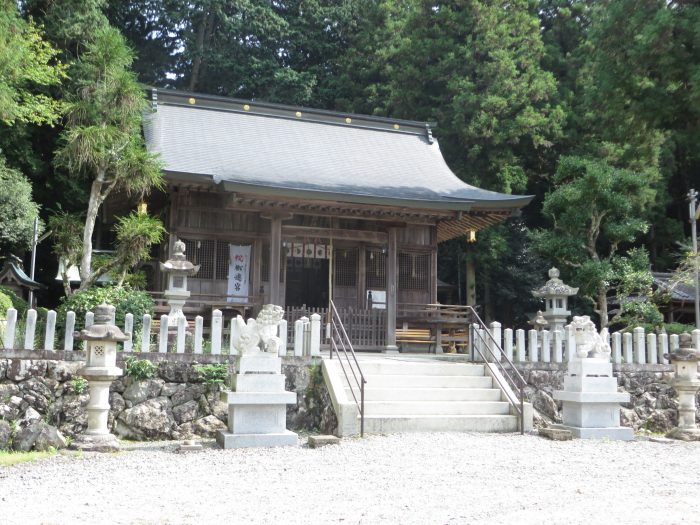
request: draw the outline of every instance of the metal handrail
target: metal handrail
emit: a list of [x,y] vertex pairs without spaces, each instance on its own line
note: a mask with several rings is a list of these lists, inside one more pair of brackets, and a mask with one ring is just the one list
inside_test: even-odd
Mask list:
[[[504,351],[491,332],[475,311],[473,307],[469,307],[472,318],[477,323],[470,323],[470,340],[472,349],[476,350],[484,362],[488,363],[492,362],[496,363],[504,378],[510,383],[508,387],[514,391],[519,391],[519,405],[507,395],[508,400],[520,417],[520,428],[521,434],[524,434],[524,406],[525,394],[524,389],[527,384],[525,380],[509,357]],[[473,334],[477,334],[491,355],[492,361],[488,360],[477,344],[473,344],[475,340]],[[475,324],[479,325],[489,337],[492,344],[499,352],[498,356],[495,354],[491,344],[485,340],[479,331],[474,329]],[[506,388],[499,376],[494,374],[493,376],[504,391]],[[509,372],[501,361],[501,358],[505,358],[505,362],[509,365],[511,372]]]
[[[364,436],[365,400],[365,388],[366,380],[363,374],[353,347],[340,317],[332,300],[330,302],[330,322],[332,330],[330,340],[330,359],[333,359],[334,349],[338,356],[338,361],[344,374],[350,389],[351,393],[360,413],[361,438]],[[341,358],[338,344],[339,342],[355,384],[360,389],[360,400],[358,401],[354,388],[344,364]]]

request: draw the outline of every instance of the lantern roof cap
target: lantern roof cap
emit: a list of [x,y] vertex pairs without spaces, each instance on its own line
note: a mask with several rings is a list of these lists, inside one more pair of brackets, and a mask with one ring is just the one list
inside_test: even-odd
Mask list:
[[536,328],[543,328],[549,324],[549,322],[544,318],[543,313],[542,311],[538,311],[536,317],[532,320],[528,321],[528,324],[530,324]]
[[186,259],[184,252],[186,248],[184,242],[178,239],[174,244],[172,257],[164,263],[160,263],[161,270],[168,273],[186,273],[189,275],[194,275],[200,270],[200,265],[195,265]]
[[700,361],[700,350],[696,349],[692,347],[692,336],[686,332],[679,335],[679,348],[665,355],[666,358],[675,361]]
[[96,307],[94,314],[94,322],[91,326],[86,328],[75,334],[76,339],[88,341],[95,340],[118,342],[122,342],[130,339],[127,335],[123,333],[119,327],[112,323],[113,318],[116,310],[114,306],[103,303]]
[[578,292],[579,288],[572,287],[566,284],[559,278],[560,272],[556,267],[552,267],[549,271],[548,274],[550,278],[543,286],[536,290],[532,291],[533,297],[554,297],[558,296],[562,297],[576,295]]

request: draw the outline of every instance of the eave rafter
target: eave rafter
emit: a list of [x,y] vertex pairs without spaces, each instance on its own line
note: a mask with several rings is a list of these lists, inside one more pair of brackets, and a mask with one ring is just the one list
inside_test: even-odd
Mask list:
[[193,209],[200,207],[210,210],[214,209],[244,211],[260,213],[292,213],[352,219],[365,219],[416,224],[437,225],[437,241],[441,242],[466,235],[472,230],[478,231],[501,222],[512,215],[512,210],[476,210],[468,211],[434,210],[420,210],[410,208],[298,199],[285,197],[275,197],[247,194],[225,193],[197,185],[178,185],[179,193],[182,203]]

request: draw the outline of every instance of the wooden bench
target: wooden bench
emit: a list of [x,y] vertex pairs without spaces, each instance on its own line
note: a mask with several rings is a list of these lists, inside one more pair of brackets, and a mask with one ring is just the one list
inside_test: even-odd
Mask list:
[[434,347],[436,342],[435,337],[429,328],[409,328],[406,327],[402,328],[397,328],[396,333],[396,342],[399,347],[405,344],[428,344],[428,352]]

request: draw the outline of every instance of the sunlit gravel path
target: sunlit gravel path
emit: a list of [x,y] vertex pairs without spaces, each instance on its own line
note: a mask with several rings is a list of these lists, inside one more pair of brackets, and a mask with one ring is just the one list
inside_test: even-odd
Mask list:
[[341,445],[318,449],[300,448],[220,450],[210,445],[199,453],[176,454],[174,444],[129,445],[133,449],[118,454],[71,456],[59,455],[46,460],[0,469],[0,524],[204,523],[341,524],[511,523],[660,524],[700,523],[700,443],[609,442],[593,441],[552,442],[532,435],[436,434],[408,434],[343,440]]

